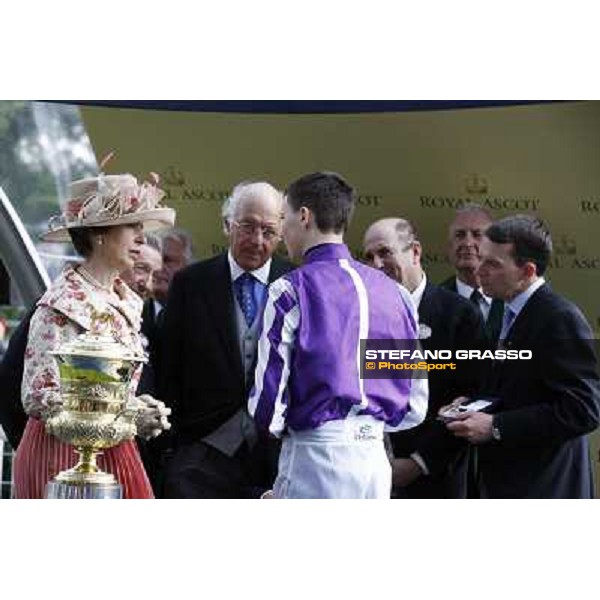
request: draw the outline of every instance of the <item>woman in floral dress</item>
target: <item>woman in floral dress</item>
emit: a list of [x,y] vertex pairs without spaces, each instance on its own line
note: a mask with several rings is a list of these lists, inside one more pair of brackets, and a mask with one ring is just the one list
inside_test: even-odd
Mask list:
[[[67,267],[42,297],[31,320],[22,386],[22,400],[29,419],[14,461],[14,484],[17,498],[44,498],[47,482],[61,471],[74,466],[77,456],[73,447],[46,433],[45,421],[59,409],[61,402],[59,373],[56,360],[49,352],[91,329],[93,314],[98,311],[110,314],[110,335],[137,354],[143,354],[140,335],[142,300],[118,277],[119,273],[132,267],[144,241],[144,231],[173,226],[174,210],[160,205],[164,192],[157,187],[158,179],[140,184],[132,175],[101,175],[97,177],[73,182],[70,187],[71,197],[63,214],[50,220],[50,228],[43,238],[47,241],[71,241],[83,260],[81,264]],[[99,467],[115,476],[122,485],[124,498],[152,498],[153,494],[134,440],[128,440],[103,452],[98,458]],[[137,398],[147,405],[136,422],[139,435],[150,437],[168,427],[163,404],[147,395]],[[140,372],[139,368],[132,381],[130,391],[134,395]]]

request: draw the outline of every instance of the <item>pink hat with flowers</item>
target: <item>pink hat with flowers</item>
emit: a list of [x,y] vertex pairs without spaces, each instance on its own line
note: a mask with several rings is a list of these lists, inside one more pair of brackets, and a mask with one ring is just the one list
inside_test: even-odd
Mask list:
[[[73,181],[69,187],[70,197],[62,214],[50,218],[47,231],[42,236],[43,240],[49,242],[70,242],[69,228],[112,226],[136,223],[142,223],[146,232],[173,226],[175,221],[175,210],[160,204],[165,192],[158,187],[159,177],[154,173],[150,173],[150,180],[140,183],[132,174],[106,175],[102,173],[96,177]],[[102,162],[102,167],[112,155]]]

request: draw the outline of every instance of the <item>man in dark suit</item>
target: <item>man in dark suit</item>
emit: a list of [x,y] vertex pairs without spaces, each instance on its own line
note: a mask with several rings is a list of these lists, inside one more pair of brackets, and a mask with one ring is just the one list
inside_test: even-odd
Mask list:
[[[144,302],[142,312],[141,334],[143,347],[148,356],[149,360],[144,366],[137,390],[137,394],[149,394],[153,396],[157,396],[155,365],[157,361],[157,319],[162,306],[154,297],[154,287],[155,275],[163,269],[162,247],[162,239],[156,235],[146,233],[145,238],[145,244],[141,246],[132,268],[121,273],[121,277],[130,288],[140,296]],[[156,498],[163,497],[164,464],[165,454],[169,441],[169,433],[164,434],[156,438],[147,439],[137,438],[137,443],[144,466]]]
[[144,302],[142,313],[142,319],[141,332],[143,336],[144,350],[149,351],[154,337],[157,316],[161,309],[154,297],[153,286],[154,275],[163,268],[162,251],[162,243],[160,238],[151,234],[145,234],[145,242],[139,249],[139,253],[135,260],[132,268],[121,273],[120,277]]
[[580,310],[572,303],[552,291],[542,278],[553,250],[550,235],[543,222],[531,216],[517,215],[500,220],[488,228],[481,244],[481,263],[478,272],[485,293],[506,303],[499,349],[531,352],[531,358],[496,360],[487,392],[500,403],[494,414],[477,413],[461,415],[447,426],[455,435],[477,445],[479,450],[479,483],[482,496],[493,498],[593,498],[592,470],[587,435],[600,424],[600,381],[592,331]]
[[500,300],[491,298],[483,292],[477,272],[480,262],[480,256],[479,247],[486,229],[493,221],[491,216],[482,206],[475,204],[467,204],[456,211],[455,216],[449,227],[449,240],[448,257],[455,270],[455,275],[442,282],[440,286],[460,295],[470,301],[479,308],[484,319],[486,332],[490,341],[495,343],[500,332],[503,310],[503,305]]
[[[373,223],[367,230],[364,240],[365,259],[372,266],[383,271],[390,277],[408,289],[418,310],[420,342],[425,350],[441,350],[470,349],[483,343],[485,335],[481,313],[472,303],[449,291],[430,283],[421,265],[422,249],[414,227],[409,221],[398,218],[386,218]],[[428,374],[429,398],[427,416],[424,423],[412,429],[394,433],[390,435],[394,458],[392,464],[398,475],[399,467],[406,467],[411,458],[415,469],[423,463],[417,450],[425,435],[433,429],[438,429],[438,435],[449,437],[443,426],[435,421],[439,409],[458,396],[477,393],[482,383],[480,371],[475,370],[473,364],[463,364],[456,370],[442,370],[432,371]],[[448,452],[448,467],[438,474],[420,478],[409,486],[394,489],[394,497],[427,498],[453,498],[466,496],[466,446],[450,442],[453,452]]]
[[[171,281],[175,273],[192,263],[194,259],[194,250],[192,237],[186,230],[179,228],[173,228],[158,236],[150,237],[146,236],[148,245],[152,245],[160,254],[160,261],[154,261],[151,281],[147,283],[147,294],[140,294],[145,300],[142,312],[142,321],[141,332],[147,340],[150,357],[150,364],[158,364],[161,359],[161,350],[160,346],[162,339],[160,332],[164,316],[163,309],[166,304]],[[143,378],[140,383],[157,385],[154,379]],[[157,443],[164,444],[168,436],[160,436]]]
[[24,367],[24,356],[27,344],[30,321],[36,307],[35,303],[25,315],[11,336],[8,347],[0,363],[0,423],[12,448],[16,450],[23,434],[28,418],[21,402],[21,385]]
[[246,183],[236,186],[229,201],[229,252],[181,269],[173,278],[164,315],[162,348],[159,369],[159,395],[173,410],[173,435],[175,450],[167,469],[166,496],[173,498],[227,498],[256,497],[258,490],[270,488],[276,472],[276,449],[271,440],[260,438],[247,411],[247,394],[253,382],[257,343],[268,284],[290,269],[291,265],[272,256],[281,238],[282,195],[268,183]]

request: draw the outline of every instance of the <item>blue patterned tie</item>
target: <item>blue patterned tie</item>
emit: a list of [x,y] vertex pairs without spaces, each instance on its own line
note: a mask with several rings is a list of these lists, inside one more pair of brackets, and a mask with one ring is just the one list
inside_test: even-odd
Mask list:
[[257,305],[254,294],[254,285],[255,279],[251,274],[246,272],[236,279],[234,286],[238,303],[241,309],[248,327],[251,326],[255,319],[257,311]]

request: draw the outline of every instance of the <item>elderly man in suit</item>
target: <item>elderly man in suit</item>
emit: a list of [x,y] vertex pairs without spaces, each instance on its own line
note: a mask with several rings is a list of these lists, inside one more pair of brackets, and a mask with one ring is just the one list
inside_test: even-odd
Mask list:
[[142,325],[141,330],[144,337],[144,345],[146,350],[153,337],[158,312],[157,303],[154,297],[154,275],[163,268],[162,251],[162,245],[161,238],[152,234],[146,234],[145,243],[141,246],[133,267],[121,273],[121,277],[126,284],[144,300],[142,315]]
[[153,274],[162,268],[163,264],[161,249],[162,248],[160,238],[152,234],[145,234],[145,244],[140,246],[138,254],[132,267],[121,273],[121,279],[145,301],[152,297],[153,293]]
[[[157,318],[162,307],[154,297],[154,275],[163,268],[162,249],[162,238],[155,234],[149,233],[145,235],[145,243],[139,248],[139,252],[131,268],[121,273],[121,277],[130,288],[138,294],[143,301],[141,332],[144,349],[148,354],[149,360],[144,366],[137,390],[140,393],[156,394],[156,381],[155,364],[157,360],[156,352],[157,332]],[[164,449],[168,446],[170,436],[166,435],[157,438],[147,439],[137,438],[138,447],[146,471],[154,491],[155,497],[160,498],[162,493]]]
[[531,352],[531,360],[496,360],[488,391],[490,396],[497,399],[498,407],[494,414],[476,413],[461,415],[446,426],[453,434],[479,447],[479,484],[482,497],[500,498],[593,498],[592,470],[587,435],[600,424],[600,381],[592,331],[580,310],[573,304],[550,289],[543,277],[551,255],[552,245],[550,234],[545,225],[536,217],[517,215],[502,219],[488,228],[480,247],[481,259],[478,274],[485,294],[504,301],[504,314],[500,342],[503,350]]
[[162,269],[155,274],[154,290],[156,299],[163,305],[166,303],[170,283],[173,277],[177,272],[193,262],[194,258],[194,249],[192,237],[188,231],[180,228],[174,228],[161,235]]
[[24,356],[27,344],[30,320],[36,307],[35,303],[28,311],[12,334],[6,351],[0,362],[0,388],[2,392],[0,396],[0,424],[12,448],[16,450],[19,444],[26,426],[28,417],[24,410],[21,400],[21,388],[24,366]]
[[[404,286],[410,293],[419,315],[419,335],[423,348],[427,350],[451,350],[478,346],[484,341],[485,335],[481,313],[472,303],[449,291],[433,284],[429,281],[421,265],[422,248],[413,225],[407,220],[399,218],[387,218],[375,222],[367,230],[364,237],[364,250],[367,263],[384,272],[391,278]],[[433,435],[431,429],[439,429],[443,438],[448,436],[441,424],[435,421],[439,409],[458,396],[476,393],[482,384],[480,373],[474,370],[472,364],[464,364],[457,370],[437,370],[429,373],[429,401],[426,421],[414,429],[392,433],[390,437],[394,456],[392,463],[397,484],[402,480],[399,472],[411,466],[418,475],[422,469],[427,472],[424,462],[418,449],[427,434]],[[394,493],[395,497],[426,498],[453,498],[466,496],[466,448],[463,444],[449,443],[448,466],[439,473],[424,477],[405,487],[396,487]]]
[[480,263],[480,255],[479,248],[486,229],[494,221],[488,211],[478,204],[473,203],[465,205],[457,210],[449,227],[448,242],[448,257],[455,270],[455,274],[439,285],[469,300],[480,309],[484,319],[487,336],[493,343],[497,341],[501,326],[503,307],[501,300],[489,298],[482,289],[477,270]]
[[166,496],[173,498],[228,498],[255,497],[271,486],[276,466],[276,452],[271,440],[259,436],[246,408],[247,393],[253,381],[260,322],[269,283],[290,269],[291,265],[273,256],[281,236],[282,196],[273,186],[264,182],[238,184],[229,200],[231,217],[228,252],[191,265],[177,272],[172,281],[164,316],[164,331],[159,378],[161,396],[173,410],[173,436],[176,448],[167,468]]

